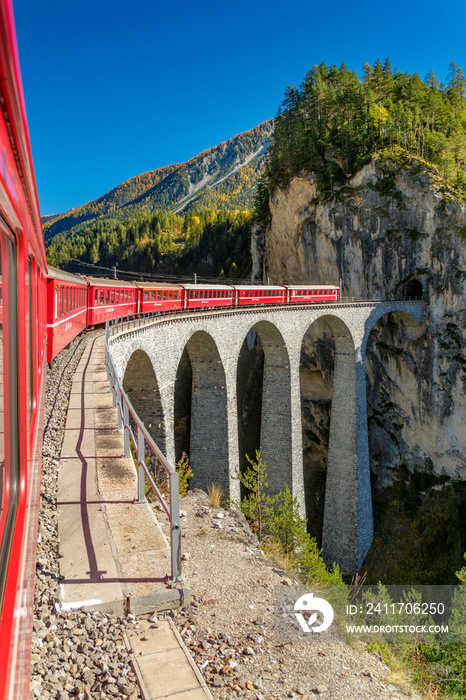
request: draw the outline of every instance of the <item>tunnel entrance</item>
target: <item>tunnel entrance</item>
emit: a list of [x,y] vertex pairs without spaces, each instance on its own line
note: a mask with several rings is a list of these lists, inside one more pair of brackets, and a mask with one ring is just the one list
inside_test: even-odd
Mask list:
[[423,287],[421,282],[417,279],[413,279],[408,281],[405,287],[405,292],[404,296],[409,299],[421,299],[423,295]]

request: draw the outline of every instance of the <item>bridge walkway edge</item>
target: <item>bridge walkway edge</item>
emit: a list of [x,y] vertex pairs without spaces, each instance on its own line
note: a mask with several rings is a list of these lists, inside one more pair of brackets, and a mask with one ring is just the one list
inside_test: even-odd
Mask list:
[[[117,429],[117,410],[113,406],[105,368],[104,336],[95,340],[86,347],[73,378],[60,461],[57,504],[59,511],[58,519],[62,609],[100,610],[108,614],[123,616],[131,613],[136,616],[176,608],[189,603],[191,592],[178,586],[173,588],[167,582],[170,566],[170,555],[167,541],[149,503],[136,503],[137,487],[136,471],[131,458],[124,458],[123,432]],[[161,621],[157,627],[142,619],[127,639],[127,645],[143,696],[147,700],[175,696],[179,700],[211,700],[211,696],[200,674],[171,621]],[[143,654],[140,648],[140,627],[145,629]]]

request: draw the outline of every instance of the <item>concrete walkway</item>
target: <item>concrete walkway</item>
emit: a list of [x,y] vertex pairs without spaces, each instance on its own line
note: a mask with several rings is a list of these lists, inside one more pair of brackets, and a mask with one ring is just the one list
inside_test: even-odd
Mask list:
[[[124,457],[123,432],[117,428],[117,412],[113,406],[105,369],[104,339],[102,335],[87,345],[74,375],[61,455],[58,488],[60,555],[62,609],[95,609],[122,616],[131,613],[139,615],[175,608],[190,601],[190,591],[167,583],[170,573],[170,554],[168,544],[151,508],[147,503],[137,504],[137,477],[132,459]],[[173,625],[168,621],[161,621],[157,627],[141,619],[139,628],[148,628],[143,638],[133,635],[127,638],[128,649],[133,648],[132,660],[145,700],[171,696],[179,700],[204,700],[211,697],[199,672]]]
[[134,631],[129,633],[127,639],[127,647],[133,651],[134,655],[132,662],[143,696],[148,700],[156,700],[160,698],[170,698],[177,700],[212,700],[211,694],[199,670],[171,620],[162,620],[158,622],[156,627],[147,620],[139,620],[139,634]]

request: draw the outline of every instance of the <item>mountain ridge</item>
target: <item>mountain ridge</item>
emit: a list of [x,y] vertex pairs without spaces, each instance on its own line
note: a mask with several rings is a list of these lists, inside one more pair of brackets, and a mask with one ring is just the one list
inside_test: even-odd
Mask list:
[[163,166],[128,179],[92,201],[61,214],[42,216],[46,243],[61,233],[67,237],[84,230],[92,221],[103,218],[123,219],[143,211],[151,212],[162,209],[169,209],[176,213],[194,208],[231,209],[246,209],[252,206],[254,190],[265,165],[267,151],[275,120],[270,119],[245,132],[236,135],[204,151],[185,162]]

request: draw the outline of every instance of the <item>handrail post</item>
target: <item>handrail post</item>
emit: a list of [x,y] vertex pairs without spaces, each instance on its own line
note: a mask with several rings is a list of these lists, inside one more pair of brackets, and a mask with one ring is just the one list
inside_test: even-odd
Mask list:
[[113,407],[117,407],[117,386],[116,379],[113,374],[113,370],[112,372],[111,388],[112,392],[112,403]]
[[125,457],[131,457],[130,446],[129,423],[129,409],[125,400],[123,404],[124,422],[124,451]]
[[179,517],[179,478],[177,472],[171,472],[169,480],[170,515],[171,535],[171,563],[172,581],[180,580],[181,576],[181,533]]
[[120,388],[117,384],[117,411],[118,429],[121,429],[123,426],[121,412],[120,408],[121,410],[122,397]]
[[145,457],[145,442],[144,435],[139,424],[138,427],[138,450],[137,448],[138,458],[138,503],[143,503],[145,500],[145,474],[144,469],[140,463],[144,463]]

